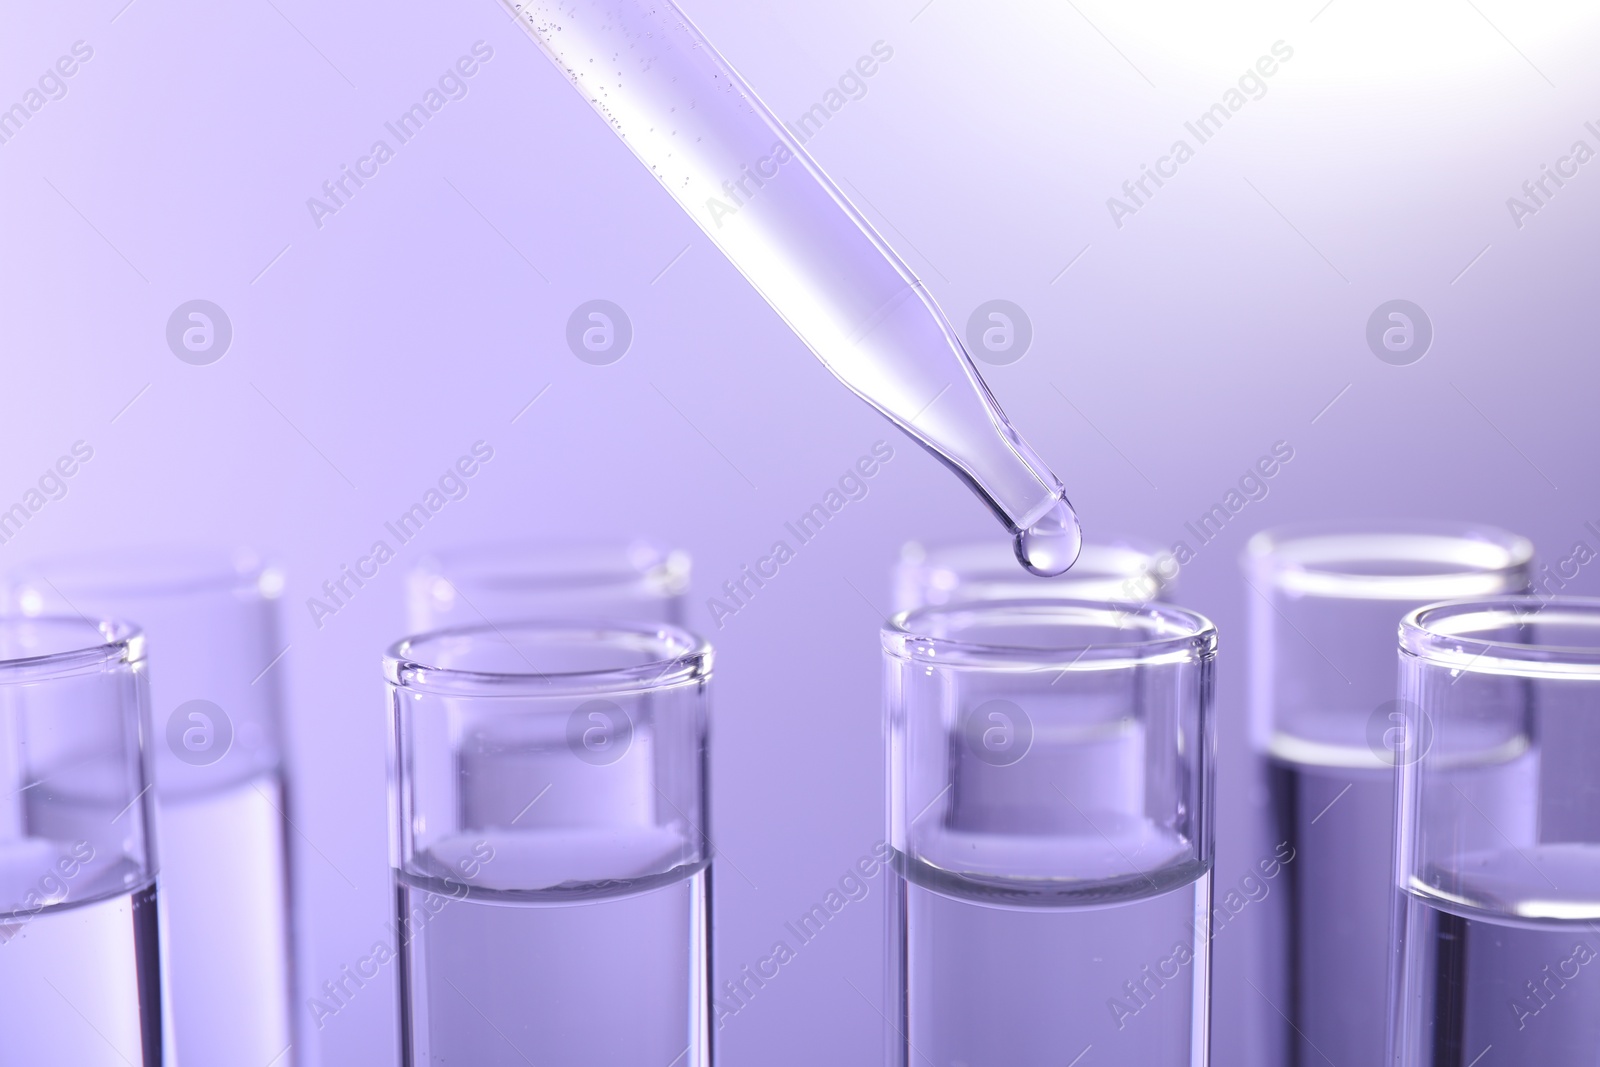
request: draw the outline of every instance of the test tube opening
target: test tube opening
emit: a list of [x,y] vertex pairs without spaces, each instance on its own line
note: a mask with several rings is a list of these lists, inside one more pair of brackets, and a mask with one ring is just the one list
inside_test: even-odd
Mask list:
[[[398,641],[384,658],[390,698],[391,839],[398,919],[414,931],[401,947],[401,1034],[415,1061],[493,1062],[505,1049],[482,1016],[513,1018],[529,1052],[557,1062],[651,1062],[662,1059],[704,1067],[710,1056],[709,837],[706,783],[706,700],[713,656],[706,641],[671,625],[543,618],[446,629]],[[628,1026],[615,1025],[619,1003],[629,1010]]]
[[1212,724],[1210,706],[1216,629],[1200,615],[1168,605],[1030,599],[957,603],[914,610],[892,618],[881,633],[886,665],[892,862],[900,886],[892,901],[890,966],[907,1016],[897,1062],[913,1062],[919,1052],[942,1062],[1045,1062],[1078,1054],[1086,1043],[1111,1042],[1141,1063],[1187,1065],[1206,1047],[1210,937]]
[[[104,1063],[108,1045],[123,1062],[159,1067],[164,1043],[153,808],[149,793],[148,722],[143,635],[131,624],[78,615],[0,616],[0,958],[0,998],[6,1005],[6,1055],[27,1062]],[[103,1027],[84,1027],[82,1013],[91,1013]]]
[[1596,957],[1592,935],[1600,915],[1600,791],[1592,774],[1600,739],[1600,598],[1534,595],[1468,598],[1419,608],[1406,615],[1400,630],[1401,693],[1413,742],[1397,768],[1396,952],[1390,1036],[1390,1060],[1399,1067],[1427,1064],[1439,1048],[1474,1049],[1491,1043],[1511,1061],[1564,1066],[1586,1062],[1600,1037],[1596,997],[1582,973]]

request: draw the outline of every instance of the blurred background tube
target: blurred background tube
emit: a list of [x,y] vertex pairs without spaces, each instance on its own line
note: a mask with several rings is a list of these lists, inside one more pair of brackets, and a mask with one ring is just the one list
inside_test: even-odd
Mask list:
[[1526,590],[1534,551],[1529,540],[1488,526],[1416,522],[1330,522],[1264,531],[1249,541],[1243,561],[1249,599],[1251,735],[1269,800],[1264,851],[1285,856],[1284,891],[1263,901],[1269,929],[1257,979],[1259,994],[1271,1001],[1268,1063],[1293,1065],[1378,1063],[1383,1055],[1390,936],[1395,764],[1408,757],[1405,715],[1395,696],[1394,640],[1402,615],[1428,601]]
[[407,578],[408,632],[414,633],[493,622],[562,618],[602,618],[682,624],[691,564],[688,552],[668,549],[646,538],[625,542],[514,541],[460,546],[429,555]]

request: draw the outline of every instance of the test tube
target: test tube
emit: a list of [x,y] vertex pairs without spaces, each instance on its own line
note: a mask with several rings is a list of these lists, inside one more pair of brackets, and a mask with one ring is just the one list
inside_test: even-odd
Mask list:
[[712,652],[702,640],[676,627],[550,621],[468,627],[409,638],[392,646],[385,660],[391,719],[391,825],[400,963],[402,1063],[407,1067],[460,1062],[478,1067],[526,1067],[527,1063],[627,1067],[655,1064],[706,1067],[711,1063],[706,762],[706,703]]
[[935,606],[895,616],[884,627],[889,747],[889,830],[898,885],[891,904],[891,1064],[1003,1064],[1007,1067],[1061,1067],[1079,1058],[1144,1067],[1196,1067],[1208,1063],[1213,729],[1210,708],[1216,631],[1203,617],[1175,607],[1034,599]]
[[1023,599],[1041,597],[1102,601],[1139,602],[1170,599],[1177,574],[1177,563],[1169,555],[1126,543],[1085,543],[1071,571],[1049,579],[1020,573],[1013,556],[1004,546],[992,542],[929,546],[909,541],[902,549],[894,574],[894,612],[969,600]]
[[1600,1058],[1600,952],[1600,742],[1600,598],[1483,598],[1431,606],[1409,613],[1400,627],[1401,696],[1409,757],[1400,763],[1396,869],[1398,950],[1390,1063],[1404,1067],[1466,1067],[1468,1063],[1590,1067]]
[[150,675],[153,726],[152,755],[161,843],[165,965],[173,1026],[168,1039],[183,1067],[232,1067],[249,1062],[286,1067],[300,1061],[294,1040],[290,875],[279,688],[285,642],[279,637],[277,606],[283,577],[252,554],[174,548],[86,554],[40,562],[14,575],[7,590],[9,607],[26,615],[80,611],[131,619],[147,633],[155,663]]
[[1487,526],[1418,522],[1332,522],[1266,531],[1250,539],[1243,560],[1250,598],[1252,742],[1264,777],[1270,838],[1262,852],[1284,862],[1280,886],[1260,907],[1265,952],[1256,989],[1268,1001],[1269,1063],[1376,1064],[1383,1055],[1389,967],[1395,762],[1404,757],[1404,718],[1395,699],[1394,634],[1403,614],[1428,602],[1455,597],[1523,592],[1528,586],[1533,549],[1527,539]]
[[163,1067],[162,1000],[150,775],[144,638],[135,627],[122,623],[72,617],[0,618],[0,1062],[39,1067]]
[[408,577],[409,631],[416,633],[492,621],[584,617],[681,624],[690,571],[689,554],[642,539],[624,543],[568,543],[525,541],[459,547],[437,553],[424,560]]

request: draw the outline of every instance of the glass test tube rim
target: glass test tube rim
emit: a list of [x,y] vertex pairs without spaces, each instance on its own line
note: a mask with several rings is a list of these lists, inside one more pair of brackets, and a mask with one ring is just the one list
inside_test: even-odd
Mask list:
[[[1250,538],[1241,557],[1242,567],[1273,587],[1291,595],[1343,599],[1434,601],[1500,594],[1525,589],[1535,551],[1530,539],[1491,524],[1437,520],[1385,519],[1341,519],[1291,524],[1262,530]],[[1432,561],[1449,563],[1454,568],[1445,572],[1373,573],[1353,569],[1357,563],[1426,563]],[[1454,553],[1443,557],[1428,552],[1429,547]]]
[[98,672],[110,663],[140,664],[145,658],[146,642],[143,630],[135,624],[111,619],[92,619],[75,615],[54,614],[33,616],[0,616],[0,644],[9,644],[10,634],[24,627],[46,626],[66,632],[82,633],[87,628],[93,628],[101,639],[90,644],[80,640],[66,641],[55,651],[29,656],[0,658],[0,685],[31,684],[86,673]]
[[[913,540],[903,543],[896,565],[896,580],[903,580],[911,570],[930,575],[929,586],[961,597],[965,589],[972,589],[971,599],[1033,599],[1051,588],[1083,591],[1066,599],[1118,599],[1086,591],[1090,588],[1110,588],[1131,580],[1148,581],[1153,579],[1158,593],[1168,591],[1175,581],[1155,573],[1162,551],[1153,545],[1130,539],[1115,539],[1107,541],[1089,541],[1082,544],[1078,558],[1070,570],[1050,578],[1040,578],[1019,570],[1012,546],[995,541],[970,541],[929,543]],[[1029,583],[1038,583],[1039,592],[1018,597],[991,597],[981,592],[984,588],[1003,589],[1019,588]],[[953,575],[954,581],[940,581],[939,573]],[[1153,597],[1137,596],[1129,600],[1145,600]]]
[[[666,597],[686,590],[692,558],[684,549],[669,549],[654,539],[638,538],[633,540],[600,543],[572,540],[516,539],[465,543],[438,550],[424,557],[411,573],[419,579],[430,582],[443,579],[453,586],[523,592],[553,592],[581,588],[627,588],[643,582]],[[597,564],[581,571],[572,568],[583,565],[585,555]],[[609,555],[614,566],[603,563]]]
[[[1113,670],[1214,657],[1217,646],[1217,628],[1208,618],[1192,610],[1165,604],[1058,598],[1028,598],[1024,599],[962,601],[919,608],[896,614],[885,623],[880,633],[883,650],[897,659],[922,662],[930,668],[977,669],[1070,670],[1074,671]],[[969,640],[927,633],[929,619],[962,615],[992,623],[1003,620],[1007,615],[1031,625],[1071,623],[1083,628],[1134,630],[1128,620],[1144,623],[1150,636],[1130,641],[1053,643],[1045,647]]]
[[[213,545],[171,545],[90,550],[39,557],[10,571],[5,582],[12,599],[34,579],[42,580],[63,598],[75,591],[114,596],[184,596],[222,589],[277,600],[285,587],[282,569],[252,548],[223,549]],[[19,606],[24,615],[38,615],[36,604],[31,611],[25,595]]]
[[[1399,626],[1400,652],[1432,665],[1456,672],[1554,679],[1600,679],[1600,597],[1522,595],[1482,598],[1465,598],[1421,606],[1405,615]],[[1472,637],[1471,631],[1503,629],[1534,622],[1594,629],[1594,643],[1587,645],[1510,641]]]
[[[384,678],[395,687],[425,695],[522,698],[627,692],[641,694],[709,680],[714,652],[708,641],[686,629],[668,624],[647,625],[592,619],[536,619],[445,628],[403,638],[391,645],[384,655]],[[633,649],[652,646],[663,653],[630,664],[578,670],[540,671],[529,662],[526,670],[486,670],[439,666],[425,661],[438,657],[422,655],[423,649],[446,641],[485,638],[509,644],[511,635],[582,638],[591,646],[601,641],[623,639],[634,642]],[[577,647],[581,642],[569,639],[567,647]]]

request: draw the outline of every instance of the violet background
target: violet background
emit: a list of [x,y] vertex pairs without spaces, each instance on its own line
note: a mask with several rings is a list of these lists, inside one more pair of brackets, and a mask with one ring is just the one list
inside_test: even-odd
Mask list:
[[[368,949],[389,912],[380,652],[403,629],[402,573],[430,548],[490,536],[648,533],[695,555],[689,622],[716,643],[714,782],[719,964],[750,963],[883,835],[877,629],[900,542],[1001,536],[977,501],[827,374],[494,3],[313,5],[302,0],[90,0],[72,5],[7,3],[0,40],[0,105],[9,105],[79,39],[95,54],[0,152],[1,504],[10,506],[79,438],[96,456],[0,553],[0,566],[71,548],[178,539],[261,545],[287,566],[285,674],[299,794],[300,974],[313,987]],[[1304,517],[1390,515],[1486,520],[1530,535],[1553,563],[1600,518],[1594,448],[1597,161],[1518,229],[1504,202],[1600,120],[1595,20],[1572,5],[1322,0],[1198,11],[1176,4],[684,0],[684,8],[781,116],[796,118],[879,40],[895,54],[807,146],[928,284],[960,329],[981,301],[1004,297],[1027,309],[1036,335],[1023,360],[985,373],[1012,420],[1066,481],[1092,540],[1128,534],[1168,545],[1279,439],[1296,457],[1182,574],[1179,599],[1220,625],[1219,885],[1253,864],[1244,711],[1243,587],[1235,560],[1250,531]],[[724,1030],[727,1064],[880,1062],[881,880]],[[717,630],[703,599],[757,557],[877,439],[893,444],[896,458],[748,607]],[[304,603],[481,438],[496,457],[348,606],[317,629]],[[1295,56],[1142,210],[1114,226],[1105,203],[1279,39]],[[305,204],[480,39],[495,54],[444,109],[319,230]],[[394,992],[375,984],[323,1028],[306,1054],[312,1064],[385,1063],[394,1041]],[[1241,978],[1254,923],[1217,941],[1214,1062],[1239,1063],[1263,1006]],[[1393,297],[1420,303],[1437,331],[1431,352],[1411,367],[1380,363],[1363,340],[1368,314]],[[625,359],[601,368],[578,361],[563,341],[568,314],[597,296],[625,307],[636,333]],[[173,308],[196,297],[222,305],[234,325],[232,348],[211,367],[180,363],[163,336]],[[1600,589],[1591,568],[1569,590]]]

